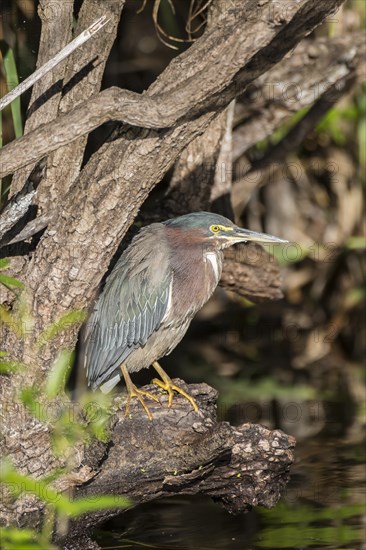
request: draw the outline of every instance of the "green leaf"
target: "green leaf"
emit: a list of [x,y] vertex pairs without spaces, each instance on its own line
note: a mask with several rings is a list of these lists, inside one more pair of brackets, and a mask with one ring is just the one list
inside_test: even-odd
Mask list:
[[0,270],[6,269],[10,266],[10,262],[9,259],[3,258],[5,259],[0,259]]
[[78,499],[74,501],[70,501],[63,497],[63,499],[58,502],[57,509],[61,512],[70,517],[77,517],[85,513],[95,511],[117,508],[126,508],[131,506],[131,501],[125,497],[110,495],[105,495],[101,496],[97,495],[93,495],[82,499]]
[[346,294],[344,301],[346,307],[351,308],[364,303],[366,295],[366,290],[362,287],[357,287],[349,290]]
[[109,435],[109,420],[112,413],[112,406],[113,402],[110,394],[104,394],[101,392],[86,392],[80,399],[80,404],[88,423],[88,430],[91,434],[93,436],[99,440],[104,442],[108,441]]
[[7,527],[5,528],[0,528],[0,537],[4,550],[57,550],[57,547],[51,544],[50,540],[46,540],[37,532],[29,529],[19,528],[13,528]]
[[116,508],[126,508],[132,504],[127,498],[116,495],[93,495],[72,501],[65,496],[53,489],[51,485],[39,479],[35,479],[17,472],[11,463],[7,460],[3,460],[0,465],[0,481],[6,484],[13,495],[17,497],[24,493],[31,493],[62,515],[75,518],[86,512]]
[[5,286],[11,289],[12,286],[22,289],[24,288],[24,284],[20,281],[12,277],[0,273],[0,283],[1,283]]
[[0,305],[0,322],[1,322],[7,325],[12,332],[19,336],[22,334],[22,329],[21,322],[13,315],[1,304]]
[[22,370],[25,370],[26,366],[24,364],[13,361],[0,361],[0,374],[10,374],[14,372],[18,372]]
[[16,314],[20,327],[20,333],[23,338],[26,334],[30,334],[33,328],[34,321],[30,312],[28,297],[25,291],[17,295],[16,305],[15,310]]
[[359,153],[359,159],[361,172],[363,178],[365,178],[366,163],[366,118],[362,118],[364,119],[361,119],[358,125],[358,131]]
[[16,497],[24,493],[32,493],[44,502],[54,505],[61,496],[51,487],[50,487],[40,479],[36,479],[23,475],[16,471],[11,462],[5,459],[1,462],[0,473],[0,481],[6,484],[11,493]]
[[[13,50],[4,40],[0,40],[0,49],[3,59],[3,63],[7,86],[9,92],[19,84],[18,74]],[[13,124],[15,137],[18,138],[23,135],[23,126],[21,112],[21,99],[18,97],[12,101],[10,106],[12,115]]]
[[47,422],[47,419],[44,413],[45,411],[44,407],[42,407],[38,401],[39,396],[40,392],[40,388],[36,388],[32,386],[24,387],[20,392],[19,395],[20,400],[27,409],[30,414],[36,418],[41,421]]
[[353,236],[348,239],[346,243],[346,247],[351,250],[361,249],[365,249],[366,247],[366,238],[362,236]]
[[44,346],[47,342],[57,336],[61,332],[68,329],[74,325],[80,324],[85,321],[87,314],[85,310],[74,310],[64,314],[55,322],[49,327],[45,329],[38,339],[37,346],[40,348]]
[[47,397],[52,398],[56,397],[60,392],[64,391],[65,386],[68,376],[70,370],[74,360],[74,352],[67,350],[62,350],[59,354],[56,360],[52,366],[49,372],[47,377],[46,392]]

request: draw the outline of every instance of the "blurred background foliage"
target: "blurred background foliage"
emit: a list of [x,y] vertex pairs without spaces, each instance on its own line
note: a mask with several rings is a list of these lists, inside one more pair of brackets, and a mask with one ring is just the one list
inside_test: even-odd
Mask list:
[[[173,376],[181,376],[188,382],[207,381],[220,391],[219,416],[236,423],[251,421],[282,429],[298,438],[297,457],[291,483],[281,505],[270,511],[259,510],[244,519],[230,518],[207,502],[171,501],[129,512],[97,535],[100,544],[132,548],[147,544],[155,548],[166,548],[162,529],[169,533],[172,547],[215,548],[366,548],[364,533],[364,480],[366,406],[365,347],[365,265],[364,198],[366,179],[366,84],[362,83],[345,96],[327,114],[299,147],[259,174],[256,190],[241,177],[241,161],[254,162],[265,157],[269,148],[280,141],[304,113],[297,113],[263,142],[259,143],[234,164],[234,212],[243,226],[283,236],[296,243],[278,251],[277,258],[282,267],[284,298],[281,302],[254,304],[220,289],[200,313],[180,346],[162,362]],[[127,0],[116,41],[106,68],[102,88],[114,85],[138,92],[145,90],[177,54],[190,46],[191,40],[203,31],[206,2],[155,0]],[[35,0],[3,0],[0,27],[0,91],[2,96],[35,69],[40,28]],[[316,30],[311,37],[344,35],[366,28],[366,1],[348,0],[336,15]],[[1,144],[7,143],[21,134],[29,97],[28,91],[20,101],[5,110],[0,120]],[[90,135],[87,156],[95,151],[109,131],[108,123]],[[165,179],[152,194],[146,208],[152,208],[166,188]],[[2,202],[6,197],[11,179],[5,177],[1,190]],[[135,381],[142,383],[149,381],[150,375],[146,370]],[[201,538],[202,525],[216,525],[221,528],[203,530],[205,541]],[[79,373],[75,380],[80,381],[84,373]]]

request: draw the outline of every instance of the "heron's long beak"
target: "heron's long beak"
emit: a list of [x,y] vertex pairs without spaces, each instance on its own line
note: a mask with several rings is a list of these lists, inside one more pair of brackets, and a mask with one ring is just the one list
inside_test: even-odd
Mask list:
[[228,236],[232,242],[245,242],[249,241],[261,243],[288,243],[289,241],[267,234],[248,230],[236,227],[233,232]]

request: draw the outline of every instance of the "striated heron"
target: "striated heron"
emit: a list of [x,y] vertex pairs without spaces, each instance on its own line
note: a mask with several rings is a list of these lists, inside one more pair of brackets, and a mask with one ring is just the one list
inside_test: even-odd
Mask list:
[[196,212],[158,223],[154,223],[141,229],[123,253],[109,276],[86,325],[84,336],[85,348],[84,363],[87,370],[88,382],[92,389],[99,387],[106,394],[124,377],[128,394],[126,409],[127,416],[132,398],[137,398],[151,420],[151,414],[145,402],[145,397],[158,401],[157,397],[136,387],[128,374],[152,365],[161,378],[152,381],[168,392],[168,407],[172,405],[173,391],[180,392],[197,411],[197,404],[183,389],[176,386],[157,361],[172,351],[184,336],[193,317],[211,296],[220,279],[223,261],[223,249],[238,242],[279,243],[288,242],[276,237],[239,228],[228,219],[215,213]]

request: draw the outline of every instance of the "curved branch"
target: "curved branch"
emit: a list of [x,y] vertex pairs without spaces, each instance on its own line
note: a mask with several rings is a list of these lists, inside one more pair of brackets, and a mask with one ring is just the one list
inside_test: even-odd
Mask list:
[[229,4],[218,0],[217,5],[225,10],[218,24],[212,27],[184,53],[174,59],[163,73],[145,94],[141,95],[113,88],[104,91],[51,124],[46,124],[3,148],[0,154],[0,178],[19,168],[37,160],[46,154],[88,133],[103,123],[115,119],[138,127],[158,129],[171,127],[180,119],[191,120],[208,111],[220,110],[244,90],[247,85],[277,62],[330,13],[340,6],[344,0],[324,0],[320,3],[315,0],[303,0],[281,7],[276,0],[269,0],[261,8],[264,12],[259,14],[257,2],[244,2],[240,0],[234,0]]

